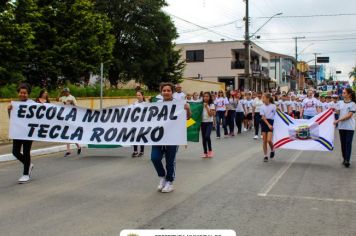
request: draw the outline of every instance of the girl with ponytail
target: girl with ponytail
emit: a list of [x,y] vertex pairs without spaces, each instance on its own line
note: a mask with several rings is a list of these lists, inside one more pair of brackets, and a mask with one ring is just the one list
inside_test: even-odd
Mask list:
[[340,118],[333,123],[339,126],[339,130],[341,145],[343,160],[343,164],[346,168],[350,167],[350,163],[352,147],[352,143],[355,127],[356,127],[355,122],[354,114],[356,111],[356,103],[355,92],[350,88],[345,88],[342,94],[344,100],[339,102],[338,112]]

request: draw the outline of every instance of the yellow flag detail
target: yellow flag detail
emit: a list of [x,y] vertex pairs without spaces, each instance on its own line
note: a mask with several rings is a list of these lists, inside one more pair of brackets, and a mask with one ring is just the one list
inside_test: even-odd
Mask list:
[[187,128],[191,127],[192,126],[197,122],[191,118],[188,120],[187,120],[186,124]]

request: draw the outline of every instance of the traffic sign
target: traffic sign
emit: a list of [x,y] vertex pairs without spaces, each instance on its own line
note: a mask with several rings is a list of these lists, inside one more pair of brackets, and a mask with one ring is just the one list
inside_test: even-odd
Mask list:
[[329,63],[329,57],[317,57],[317,63]]

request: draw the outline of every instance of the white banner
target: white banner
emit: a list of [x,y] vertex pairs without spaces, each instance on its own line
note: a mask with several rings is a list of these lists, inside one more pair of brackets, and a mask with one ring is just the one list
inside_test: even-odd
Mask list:
[[301,150],[328,151],[332,151],[334,147],[334,132],[335,128],[333,123],[334,121],[334,111],[330,109],[318,115],[309,120],[299,119],[294,119],[278,110],[275,115],[273,129],[273,142],[275,148]]
[[100,110],[93,110],[85,108],[66,105],[43,104],[18,102],[12,102],[13,107],[10,118],[9,135],[11,139],[33,140],[42,141],[68,143],[93,144],[128,145],[187,145],[186,113],[183,102],[143,103],[135,105],[107,108]]

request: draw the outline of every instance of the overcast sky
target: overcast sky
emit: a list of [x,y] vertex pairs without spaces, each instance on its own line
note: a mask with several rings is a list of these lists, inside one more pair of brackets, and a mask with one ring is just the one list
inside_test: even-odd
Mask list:
[[[256,34],[262,37],[258,40],[252,40],[265,49],[284,54],[295,56],[295,44],[292,38],[296,36],[305,36],[305,39],[300,39],[298,44],[299,60],[309,61],[314,59],[313,53],[323,53],[319,56],[330,56],[330,62],[327,66],[328,70],[340,70],[344,73],[338,76],[339,81],[348,79],[348,74],[356,63],[356,1],[352,0],[271,0],[250,0],[251,34],[268,20],[260,17],[269,17],[277,13],[283,12],[282,17],[291,16],[353,14],[349,16],[310,17],[304,18],[295,17],[289,18],[274,18]],[[196,42],[203,42],[209,40],[217,41],[223,38],[226,40],[243,39],[244,35],[244,25],[243,18],[245,14],[245,4],[243,0],[167,0],[169,6],[165,8],[166,12],[180,18],[172,17],[180,34],[177,43]],[[191,23],[206,27],[219,26],[210,29],[217,33],[202,30]]]

